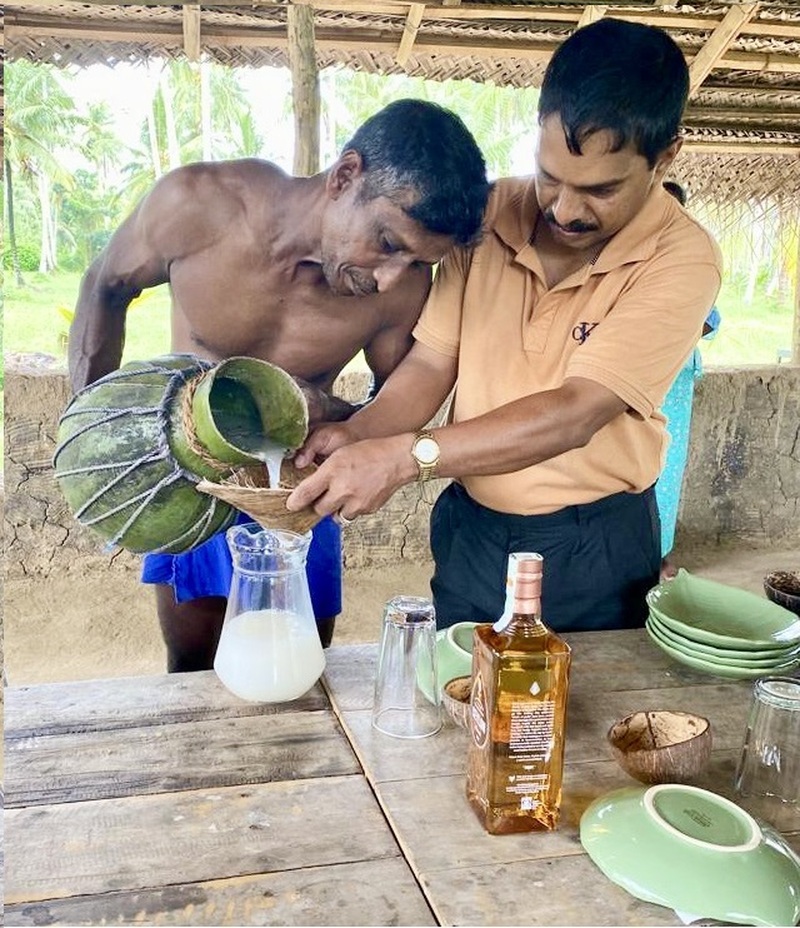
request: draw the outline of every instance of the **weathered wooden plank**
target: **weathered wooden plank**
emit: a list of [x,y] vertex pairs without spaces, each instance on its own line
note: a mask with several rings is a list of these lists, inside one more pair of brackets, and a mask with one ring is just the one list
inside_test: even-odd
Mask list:
[[[639,709],[668,709],[693,712],[707,717],[711,721],[713,742],[717,750],[738,750],[742,743],[750,698],[749,689],[728,684],[616,692],[612,691],[599,695],[574,686],[569,695],[565,758],[568,763],[583,763],[613,758],[605,734],[614,722]],[[374,783],[400,779],[413,779],[461,772],[467,745],[467,733],[449,723],[435,737],[419,740],[411,749],[405,741],[384,736],[372,728],[370,710],[341,712],[340,719],[368,778]]]
[[494,924],[498,912],[502,913],[502,924],[510,926],[610,926],[629,925],[644,926],[683,925],[671,909],[639,901],[606,878],[586,855],[549,860],[522,861],[496,866],[479,865],[470,869],[441,871],[424,875],[423,882],[434,901],[434,911],[441,924],[456,924],[465,926]]
[[172,886],[149,891],[117,892],[78,898],[5,906],[6,926],[70,925],[75,926],[106,924],[168,926],[272,925],[341,926],[379,925],[435,925],[436,921],[406,863],[400,857],[271,874]]
[[5,739],[29,737],[35,735],[134,727],[225,717],[269,715],[327,709],[329,702],[321,685],[317,684],[301,698],[288,703],[268,704],[246,702],[233,695],[221,684],[213,670],[193,673],[129,677],[6,688]]
[[[753,685],[747,681],[730,681],[692,670],[676,662],[654,644],[643,629],[584,633],[568,633],[563,636],[572,648],[571,692],[579,694],[620,691],[628,692],[642,690],[724,685],[747,690]],[[338,712],[371,708],[378,644],[330,648],[323,682]]]
[[[501,838],[486,833],[465,799],[466,765],[460,774],[419,780],[389,781],[379,784],[378,793],[382,806],[415,873],[425,875],[441,870],[497,865],[523,860],[545,860],[584,854],[579,838],[580,817],[594,800],[616,789],[641,786],[611,760],[585,764],[569,764],[565,767],[560,821],[556,831],[502,836]],[[725,751],[713,754],[707,772],[694,784],[732,797],[735,758],[733,752]]]
[[200,881],[396,857],[400,854],[397,845],[364,777],[356,776],[285,782],[27,808],[5,811],[5,905],[125,890],[147,890]]
[[8,741],[6,749],[6,802],[8,807],[66,802],[264,782],[353,774],[361,771],[348,742],[331,710],[316,712],[205,720],[155,727],[147,727],[74,734],[52,735]]

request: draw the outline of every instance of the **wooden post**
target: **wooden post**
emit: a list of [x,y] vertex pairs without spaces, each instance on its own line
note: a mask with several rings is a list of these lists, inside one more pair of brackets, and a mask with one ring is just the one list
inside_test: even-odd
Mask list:
[[295,132],[294,174],[298,176],[309,176],[319,171],[320,151],[320,102],[319,79],[315,51],[313,9],[310,5],[290,3],[287,10],[288,52],[291,74]]

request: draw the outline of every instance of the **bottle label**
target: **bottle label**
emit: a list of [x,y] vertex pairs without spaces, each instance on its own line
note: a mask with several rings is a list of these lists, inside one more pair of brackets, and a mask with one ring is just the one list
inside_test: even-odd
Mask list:
[[473,682],[470,700],[470,729],[473,742],[478,748],[482,748],[486,745],[488,736],[488,717],[485,688],[480,671],[478,671]]
[[509,750],[509,758],[515,772],[508,776],[505,792],[518,798],[520,810],[533,810],[542,802],[537,796],[548,793],[551,779],[547,764],[552,751],[554,735],[555,704],[551,699],[540,702],[514,702],[511,707]]

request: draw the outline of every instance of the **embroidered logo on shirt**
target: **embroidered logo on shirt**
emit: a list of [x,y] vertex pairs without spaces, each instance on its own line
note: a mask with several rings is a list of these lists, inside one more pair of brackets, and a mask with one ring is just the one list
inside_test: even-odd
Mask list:
[[583,344],[596,326],[598,325],[598,322],[581,322],[574,327],[572,331],[572,338],[581,344]]

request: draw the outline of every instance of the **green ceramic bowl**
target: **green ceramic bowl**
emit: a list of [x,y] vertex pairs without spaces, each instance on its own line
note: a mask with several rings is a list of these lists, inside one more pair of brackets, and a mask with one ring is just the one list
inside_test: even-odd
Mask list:
[[659,647],[673,659],[696,670],[731,679],[755,679],[766,674],[790,672],[799,664],[797,658],[792,658],[787,662],[774,665],[768,668],[748,666],[738,666],[717,662],[691,655],[682,650],[676,648],[666,641],[648,619],[646,623],[646,631],[655,644]]
[[736,924],[772,926],[795,925],[800,917],[800,859],[777,832],[758,822],[732,802],[712,792],[688,785],[667,784],[623,789],[601,796],[587,808],[580,821],[580,840],[591,859],[607,877],[639,899],[700,917]]
[[[766,651],[739,651],[716,649],[711,646],[699,645],[673,632],[657,618],[656,614],[651,612],[647,622],[651,629],[658,634],[659,638],[672,648],[688,656],[716,665],[735,667],[746,669],[759,669],[770,670],[777,666],[784,666],[797,659],[800,651],[796,648]],[[766,657],[755,656],[762,654],[770,655]]]
[[647,601],[650,608],[655,610],[660,620],[684,637],[707,644],[751,650],[791,647],[800,643],[800,617],[761,596],[704,578],[694,576],[684,569],[680,569],[675,579],[662,582],[647,593]]
[[[472,671],[472,654],[473,632],[478,623],[464,621],[438,631],[436,637],[437,676],[440,692],[447,682],[457,677],[470,676]],[[432,693],[428,692],[422,682],[418,681],[421,689],[428,699],[432,699]]]

